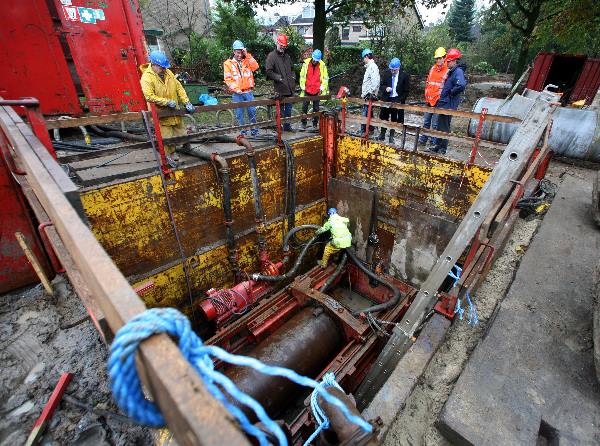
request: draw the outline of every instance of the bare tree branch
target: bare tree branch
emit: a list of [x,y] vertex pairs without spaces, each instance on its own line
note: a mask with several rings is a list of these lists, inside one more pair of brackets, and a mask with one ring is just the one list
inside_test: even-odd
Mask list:
[[498,6],[501,10],[508,21],[514,28],[518,30],[524,34],[526,33],[526,29],[523,26],[519,25],[514,21],[505,5],[502,4],[501,0],[494,0],[494,3],[498,5]]

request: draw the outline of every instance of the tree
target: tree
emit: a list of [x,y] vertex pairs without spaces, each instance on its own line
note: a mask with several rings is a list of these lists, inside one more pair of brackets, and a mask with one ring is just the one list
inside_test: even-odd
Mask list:
[[497,8],[513,29],[519,33],[520,40],[517,63],[515,69],[514,80],[518,79],[524,70],[527,62],[531,56],[530,51],[540,39],[538,31],[546,29],[546,37],[559,41],[567,36],[579,41],[580,49],[587,53],[588,46],[598,49],[597,39],[600,19],[600,8],[597,1],[589,0],[493,0],[492,8]]
[[464,42],[470,42],[473,40],[472,35],[472,28],[474,23],[475,13],[475,0],[454,0],[449,9],[446,19],[450,32],[451,37],[455,43]]
[[[351,17],[361,18],[365,20],[374,19],[377,17],[384,17],[384,11],[387,11],[387,6],[392,5],[395,11],[399,12],[414,5],[414,0],[331,0],[327,2],[326,0],[314,0],[315,16],[313,22],[313,48],[317,48],[323,50],[325,45],[325,37],[328,25],[328,17],[333,15],[347,19]],[[237,0],[236,2],[251,5],[268,6],[278,5],[284,3],[294,3],[294,0]],[[444,3],[448,0],[424,0],[420,3],[425,7],[430,8],[438,4]]]

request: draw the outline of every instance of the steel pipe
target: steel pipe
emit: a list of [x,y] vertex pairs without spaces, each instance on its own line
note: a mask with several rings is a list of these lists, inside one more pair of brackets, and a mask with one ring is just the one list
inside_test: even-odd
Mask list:
[[[548,142],[550,149],[559,155],[592,161],[600,162],[600,114],[598,110],[582,109],[567,107],[556,107],[552,115],[552,128]],[[483,108],[487,108],[489,113],[517,117],[524,119],[532,109],[535,99],[526,96],[516,95],[508,101],[500,99],[485,97],[478,99],[473,108],[473,112],[480,112]],[[488,140],[507,144],[519,126],[518,124],[486,121],[482,129],[481,138]],[[477,126],[477,120],[471,119],[468,128],[468,136],[474,136]],[[527,95],[533,95],[530,91]]]
[[[249,355],[269,365],[289,368],[304,376],[316,378],[333,358],[340,348],[343,340],[343,336],[333,319],[320,308],[309,307],[302,310],[252,350]],[[274,377],[263,374],[247,367],[232,367],[224,372],[244,392],[252,397],[260,403],[271,417],[276,417],[285,409],[290,406],[291,400],[299,395],[303,388],[282,377]],[[247,413],[253,422],[252,414]]]

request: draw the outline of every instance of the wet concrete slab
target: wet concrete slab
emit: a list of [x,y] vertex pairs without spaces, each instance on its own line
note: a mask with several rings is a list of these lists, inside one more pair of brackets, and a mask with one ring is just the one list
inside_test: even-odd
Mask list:
[[438,420],[438,428],[453,444],[496,445],[576,444],[581,445],[600,445],[600,386],[595,377],[592,346],[593,270],[600,254],[600,232],[593,224],[590,208],[593,171],[587,171],[583,176],[566,176],[548,213],[522,261],[513,283],[494,320],[463,371]]

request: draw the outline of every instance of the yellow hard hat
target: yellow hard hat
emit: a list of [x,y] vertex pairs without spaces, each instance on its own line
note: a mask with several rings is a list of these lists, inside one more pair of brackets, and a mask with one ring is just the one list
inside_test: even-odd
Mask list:
[[434,56],[434,58],[438,58],[443,57],[446,55],[446,49],[442,47],[438,47],[435,51]]

